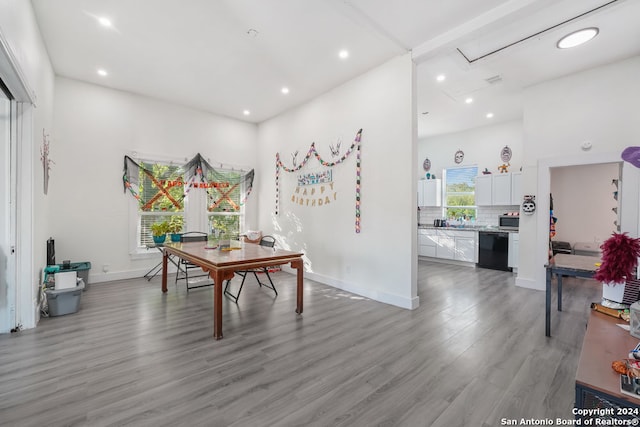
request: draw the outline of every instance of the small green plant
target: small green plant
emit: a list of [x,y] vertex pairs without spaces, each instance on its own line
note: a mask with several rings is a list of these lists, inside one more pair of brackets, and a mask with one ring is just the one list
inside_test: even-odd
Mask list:
[[169,222],[167,221],[163,221],[161,222],[157,222],[152,224],[150,228],[151,228],[152,235],[158,237],[158,236],[162,236],[169,232],[168,230],[169,226]]
[[175,216],[171,216],[167,226],[167,232],[174,234],[180,233],[182,231],[184,223],[184,219],[183,217],[178,215],[173,215]]

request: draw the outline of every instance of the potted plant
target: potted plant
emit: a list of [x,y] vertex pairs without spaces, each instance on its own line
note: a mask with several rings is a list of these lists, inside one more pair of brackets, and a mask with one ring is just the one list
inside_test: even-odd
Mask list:
[[[617,302],[622,303],[622,297],[625,293],[626,282],[633,280],[635,283],[635,270],[637,266],[640,255],[640,239],[629,237],[626,232],[623,233],[615,233],[600,246],[602,253],[601,257],[602,261],[594,276],[595,279],[603,283],[603,297]],[[635,289],[635,298],[633,302],[638,299],[638,293]]]
[[156,244],[163,244],[166,238],[166,234],[168,231],[168,221],[163,221],[161,222],[157,222],[152,224],[150,228],[152,233],[153,239]]
[[184,222],[184,218],[179,215],[173,215],[170,219],[167,225],[167,232],[171,234],[171,242],[179,242],[181,236],[180,232],[182,231]]

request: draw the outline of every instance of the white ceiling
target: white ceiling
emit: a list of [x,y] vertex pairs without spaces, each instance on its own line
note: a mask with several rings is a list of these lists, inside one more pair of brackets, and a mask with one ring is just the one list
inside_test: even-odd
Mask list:
[[[418,68],[418,131],[420,137],[461,130],[522,117],[521,89],[536,83],[640,54],[640,0],[398,0],[392,3],[385,0],[31,0],[54,70],[58,75],[145,95],[238,119],[258,123],[309,100],[398,55],[411,51]],[[587,26],[599,27],[600,35],[586,45],[561,51],[554,46],[562,35]],[[111,29],[100,26],[96,18],[105,16],[114,23]],[[472,60],[520,40],[524,41],[477,60]],[[351,53],[346,61],[337,57],[342,48]],[[439,84],[434,77],[443,72],[448,78]],[[498,75],[501,80],[493,85],[485,80]],[[102,78],[96,72],[101,67],[110,73]],[[475,99],[470,105],[463,102],[469,95]],[[490,121],[484,116],[491,110],[495,116]],[[279,91],[286,86],[291,90],[286,96]]]

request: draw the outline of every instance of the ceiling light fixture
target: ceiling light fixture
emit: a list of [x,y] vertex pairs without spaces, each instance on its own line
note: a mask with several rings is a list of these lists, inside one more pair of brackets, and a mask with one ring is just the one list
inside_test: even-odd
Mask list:
[[284,86],[281,90],[282,94],[288,94],[289,92],[289,88],[285,87]]
[[106,70],[102,69],[98,69],[97,72],[97,74],[103,77],[107,76],[108,74],[108,72]]
[[443,74],[441,74],[437,76],[436,79],[439,82],[443,82],[446,78],[447,77]]
[[249,110],[244,110],[243,113],[243,115],[247,116],[251,114]]
[[108,28],[112,26],[112,23],[108,18],[104,17],[99,17],[98,20],[99,23],[103,26]]
[[338,55],[339,55],[339,58],[343,59],[347,59],[349,56],[349,52],[346,50],[341,50]]
[[490,112],[486,114],[486,118],[488,118],[489,119],[494,117],[494,114],[491,112]]
[[595,27],[590,27],[573,32],[567,35],[560,39],[557,43],[557,47],[560,49],[565,49],[575,47],[587,42],[591,40],[598,35],[599,29]]
[[473,98],[470,97],[465,99],[465,103],[470,104],[473,102]]

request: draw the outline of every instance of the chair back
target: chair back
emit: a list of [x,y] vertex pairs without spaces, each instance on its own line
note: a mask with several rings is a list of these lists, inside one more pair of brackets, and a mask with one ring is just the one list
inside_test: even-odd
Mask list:
[[274,247],[276,241],[274,237],[269,235],[266,235],[262,237],[259,243],[260,246],[270,247]]
[[206,242],[208,238],[207,233],[201,232],[187,232],[180,235],[180,242],[184,243],[189,242],[199,242],[203,241]]

